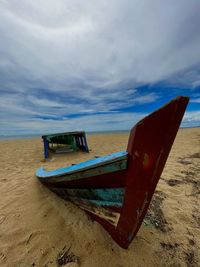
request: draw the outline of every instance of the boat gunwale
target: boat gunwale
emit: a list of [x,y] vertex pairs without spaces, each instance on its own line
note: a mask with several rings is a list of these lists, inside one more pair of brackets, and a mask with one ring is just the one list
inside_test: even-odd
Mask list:
[[[99,168],[104,167],[107,165],[110,165],[114,163],[122,161],[126,161],[127,163],[128,157],[128,152],[126,151],[120,151],[120,153],[123,153],[123,155],[115,157],[115,158],[108,159],[104,161],[99,161],[102,159],[104,159],[113,155],[115,155],[119,153],[119,152],[113,153],[106,156],[100,157],[96,159],[91,159],[87,161],[76,164],[72,166],[69,166],[50,171],[46,171],[43,167],[39,168],[36,172],[36,176],[40,179],[51,178],[62,177],[66,175],[72,175],[78,173],[84,172]],[[95,163],[90,165],[81,167],[79,169],[79,166],[82,166],[85,162],[86,164],[90,162],[92,163],[92,161],[97,161],[96,165]],[[67,169],[71,169],[70,168],[72,169],[71,171],[67,171]],[[74,166],[74,171],[73,168]]]

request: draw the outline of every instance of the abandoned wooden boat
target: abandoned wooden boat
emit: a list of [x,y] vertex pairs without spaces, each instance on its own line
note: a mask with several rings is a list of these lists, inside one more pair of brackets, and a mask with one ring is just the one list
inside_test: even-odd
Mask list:
[[149,206],[152,197],[178,130],[189,99],[186,97],[178,97],[151,114],[136,124],[130,133],[127,150],[91,160],[67,167],[48,172],[41,168],[37,170],[36,175],[43,184],[60,196],[73,202],[82,209],[95,220],[99,222],[110,234],[115,241],[123,248],[127,248],[138,231]]

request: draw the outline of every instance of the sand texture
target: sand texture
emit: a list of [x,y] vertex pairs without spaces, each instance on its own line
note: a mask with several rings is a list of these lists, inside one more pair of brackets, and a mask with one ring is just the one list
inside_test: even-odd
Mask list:
[[[91,150],[88,154],[82,152],[52,155],[51,159],[47,162],[43,162],[43,147],[41,139],[35,139],[0,141],[1,160],[0,167],[0,266],[21,266],[28,267],[35,266],[48,267],[52,266],[83,267],[122,267],[171,266],[175,267],[182,266],[189,267],[200,266],[200,151],[200,128],[184,129],[179,131],[151,203],[146,219],[128,250],[121,249],[97,222],[90,220],[84,212],[71,203],[63,200],[43,186],[34,175],[36,169],[42,166],[49,170],[61,167],[110,153],[126,149],[128,134],[124,133],[88,135],[88,143]],[[70,262],[64,265],[64,258]]]

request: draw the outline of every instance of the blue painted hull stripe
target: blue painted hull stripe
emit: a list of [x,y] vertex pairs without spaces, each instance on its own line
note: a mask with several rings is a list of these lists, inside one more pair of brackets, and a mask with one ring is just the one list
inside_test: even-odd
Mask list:
[[60,182],[71,181],[88,178],[94,178],[100,175],[104,174],[113,173],[119,171],[121,171],[127,169],[127,160],[121,160],[117,162],[109,163],[109,164],[97,167],[82,171],[74,173],[68,174],[67,173],[62,175],[63,176],[42,177],[42,179],[40,176],[41,181],[46,179],[47,180],[48,178],[48,182],[53,184],[54,183]]
[[78,172],[87,170],[98,167],[115,162],[125,159],[127,159],[127,155],[128,155],[127,151],[120,151],[122,152],[117,152],[109,155],[107,156],[97,158],[83,162],[82,162],[78,164],[67,167],[66,167],[51,171],[46,171],[42,168],[39,168],[36,172],[36,176],[39,178],[52,177],[59,176],[67,174],[70,174]]

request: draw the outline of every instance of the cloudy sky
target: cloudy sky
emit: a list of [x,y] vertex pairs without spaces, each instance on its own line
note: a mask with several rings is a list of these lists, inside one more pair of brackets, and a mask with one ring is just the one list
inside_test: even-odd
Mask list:
[[121,130],[129,129],[141,118],[177,95],[185,95],[190,96],[190,103],[181,126],[200,126],[200,4],[200,0],[170,0],[166,1],[156,0],[117,0],[101,1],[35,0],[0,0],[0,135],[31,134],[78,130],[92,131]]

